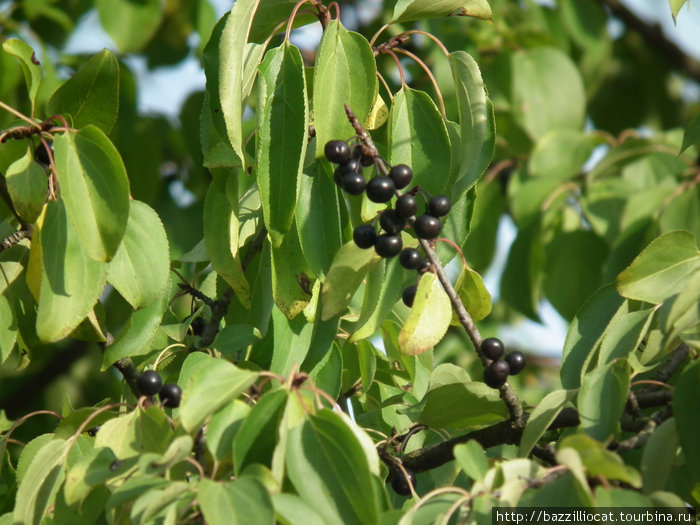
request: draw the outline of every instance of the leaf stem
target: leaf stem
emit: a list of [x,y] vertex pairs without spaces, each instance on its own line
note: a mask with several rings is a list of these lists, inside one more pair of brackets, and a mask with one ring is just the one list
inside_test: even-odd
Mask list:
[[407,50],[400,48],[396,48],[395,51],[403,54],[414,60],[424,71],[428,76],[436,92],[436,96],[437,96],[443,118],[446,119],[446,113],[443,96],[440,90],[437,82],[432,72],[428,66],[418,56],[411,52]]
[[30,125],[37,128],[37,129],[42,130],[41,125],[30,118],[1,101],[0,102],[0,108],[1,108],[12,114],[18,118],[25,121]]

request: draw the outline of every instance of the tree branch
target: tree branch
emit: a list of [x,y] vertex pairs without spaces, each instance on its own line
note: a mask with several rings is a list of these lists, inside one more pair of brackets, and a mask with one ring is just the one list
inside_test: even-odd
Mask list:
[[[425,252],[457,315],[461,324],[464,328],[473,344],[478,356],[486,368],[492,361],[480,353],[482,338],[476,326],[444,271],[435,251],[429,241],[419,238],[418,241]],[[380,160],[379,153],[370,135],[361,125],[349,106],[345,104],[346,113],[351,124],[359,136],[368,155],[374,158],[376,167],[382,174],[387,175],[388,171],[382,160]],[[512,425],[516,427],[523,427],[523,410],[520,401],[512,388],[507,383],[499,388],[499,392],[510,413]],[[415,217],[411,217],[407,220],[412,226],[415,222]],[[398,189],[395,196],[400,197]]]
[[661,28],[658,24],[651,25],[640,18],[623,4],[620,0],[602,0],[602,2],[610,11],[612,15],[620,19],[629,28],[633,29],[637,32],[648,42],[666,58],[673,68],[694,79],[700,82],[700,61],[689,56],[674,43],[665,37]]

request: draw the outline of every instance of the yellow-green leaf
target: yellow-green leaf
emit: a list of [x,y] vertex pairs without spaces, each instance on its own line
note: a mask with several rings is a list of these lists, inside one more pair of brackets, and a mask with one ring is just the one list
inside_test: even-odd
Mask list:
[[431,273],[426,273],[420,279],[411,311],[398,337],[399,351],[407,355],[414,355],[419,354],[429,349],[439,342],[445,334],[450,323],[452,310],[449,298],[435,275]]

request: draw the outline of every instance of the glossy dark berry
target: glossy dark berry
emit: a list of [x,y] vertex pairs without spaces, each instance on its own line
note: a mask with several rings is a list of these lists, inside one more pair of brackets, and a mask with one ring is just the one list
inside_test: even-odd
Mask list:
[[414,196],[409,194],[404,194],[398,198],[396,202],[395,209],[403,218],[408,218],[416,214],[418,208],[417,206],[417,202]]
[[490,388],[499,388],[505,384],[510,371],[510,367],[506,361],[499,360],[497,361],[493,361],[484,371],[484,381]]
[[366,192],[369,199],[374,202],[379,203],[384,203],[389,201],[393,197],[396,188],[394,182],[389,177],[383,176],[375,176],[367,183]]
[[334,174],[334,179],[337,185],[341,186],[342,179],[346,174],[351,173],[359,173],[361,168],[359,160],[355,158],[350,158],[347,162],[340,165],[335,169]]
[[351,157],[351,152],[350,148],[346,142],[339,140],[333,140],[326,143],[324,147],[324,152],[325,156],[329,161],[338,164],[346,163]]
[[496,360],[500,359],[504,352],[504,346],[501,340],[497,338],[488,338],[483,340],[480,346],[481,353],[488,358],[492,360]]
[[393,490],[398,494],[402,496],[407,496],[411,495],[411,484],[415,491],[416,485],[416,475],[411,471],[406,468],[406,474],[408,475],[408,479],[401,470],[395,470],[391,476],[391,485]]
[[389,172],[388,176],[394,181],[396,189],[401,189],[409,185],[412,179],[413,175],[412,171],[410,167],[404,164],[399,164],[394,166],[393,166]]
[[355,228],[353,232],[353,239],[355,243],[359,248],[366,249],[370,248],[375,245],[377,238],[377,233],[371,225],[364,224]]
[[141,373],[137,376],[136,383],[137,388],[140,395],[151,396],[158,394],[161,388],[162,382],[160,374],[154,370],[148,370]]
[[344,191],[351,195],[358,195],[362,194],[365,189],[366,185],[365,180],[362,175],[358,173],[351,172],[344,175],[341,180],[341,186]]
[[394,235],[400,232],[404,227],[407,221],[393,209],[387,209],[381,213],[379,222],[381,227],[386,233]]
[[430,261],[426,258],[422,258],[421,262],[417,268],[417,273],[421,274],[428,270],[430,266]]
[[417,290],[417,285],[411,285],[404,290],[402,294],[402,299],[404,303],[407,307],[411,308],[414,302],[415,297]]
[[430,199],[428,203],[428,210],[429,214],[436,217],[440,217],[446,215],[450,210],[452,205],[450,199],[443,195],[439,196],[435,196]]
[[162,404],[166,407],[175,408],[179,406],[181,401],[182,391],[178,385],[171,383],[165,383],[161,388],[159,393],[159,397]]
[[419,238],[428,239],[433,239],[439,235],[442,225],[439,219],[429,214],[424,214],[417,218],[414,225],[415,232]]
[[510,368],[510,375],[515,375],[519,373],[524,369],[526,365],[526,361],[525,357],[520,351],[515,351],[510,353],[506,356],[505,360],[508,364]]
[[414,270],[418,268],[422,263],[424,259],[421,255],[419,251],[413,248],[406,248],[400,253],[399,257],[399,261],[401,265],[405,268],[409,270]]
[[402,240],[400,235],[395,235],[383,234],[378,236],[374,245],[376,253],[382,257],[390,258],[398,255],[402,248]]

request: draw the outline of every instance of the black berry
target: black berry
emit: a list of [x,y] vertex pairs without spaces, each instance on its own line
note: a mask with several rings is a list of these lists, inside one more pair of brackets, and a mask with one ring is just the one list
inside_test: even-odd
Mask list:
[[427,258],[423,258],[420,264],[417,268],[417,271],[420,275],[429,269],[431,263],[430,262]]
[[442,196],[435,196],[430,199],[428,203],[428,210],[429,214],[436,217],[440,217],[446,215],[450,211],[451,207],[451,202],[449,198],[445,196],[441,195]]
[[417,285],[411,285],[404,290],[402,294],[402,299],[404,303],[407,307],[411,308],[413,304],[417,290]]
[[487,338],[482,341],[480,348],[482,354],[488,358],[492,360],[496,360],[500,359],[504,352],[504,346],[502,342],[497,338]]
[[493,361],[484,371],[484,381],[490,388],[499,388],[505,384],[510,371],[510,367],[506,361],[499,360],[497,361]]
[[394,235],[384,234],[377,237],[375,244],[375,252],[382,257],[389,258],[396,256],[402,250],[402,238],[398,235]]
[[429,214],[424,214],[417,218],[414,225],[415,232],[419,238],[428,239],[432,239],[438,236],[441,230],[442,225],[439,219]]
[[404,228],[406,221],[402,216],[392,209],[387,209],[382,212],[380,216],[380,225],[385,232],[389,234],[394,235],[400,232]]
[[366,185],[365,180],[361,174],[353,172],[351,172],[344,175],[341,180],[341,186],[344,191],[351,195],[358,195],[362,194],[365,189]]
[[[35,151],[34,158],[37,162],[46,166],[50,165],[50,161],[49,154],[46,148],[42,142],[38,146]],[[52,149],[51,145],[49,145],[49,149],[53,150]]]
[[414,215],[417,211],[417,204],[416,200],[414,196],[409,194],[404,194],[397,199],[395,209],[399,215],[405,218],[408,218]]
[[526,361],[525,357],[520,351],[515,351],[510,353],[506,356],[505,360],[508,364],[510,368],[510,375],[515,375],[519,373],[524,369],[526,365]]
[[419,251],[413,248],[405,248],[401,253],[399,257],[399,261],[402,266],[408,270],[412,270],[416,269],[421,265],[424,260]]
[[162,380],[160,374],[154,370],[147,370],[137,376],[136,383],[137,388],[140,395],[151,396],[155,395],[161,390]]
[[412,171],[410,167],[404,164],[399,164],[392,167],[388,175],[394,182],[396,189],[401,189],[409,185],[412,179],[413,175]]
[[193,319],[190,324],[190,328],[192,332],[192,334],[196,336],[201,335],[205,325],[204,319],[202,317],[198,317],[194,319]]
[[389,201],[393,196],[396,188],[394,182],[389,177],[383,176],[374,176],[367,184],[366,192],[369,199],[374,202],[379,203],[384,203]]
[[178,385],[171,383],[165,383],[161,388],[159,393],[159,397],[162,404],[166,407],[175,408],[179,406],[181,401],[182,391]]
[[355,243],[359,248],[366,249],[370,248],[375,245],[377,238],[377,233],[371,225],[364,224],[355,228],[353,232],[353,239]]
[[347,162],[340,165],[335,169],[334,174],[334,179],[337,185],[342,186],[342,179],[346,174],[351,173],[359,173],[361,166],[359,160],[355,158],[350,158]]
[[395,470],[391,476],[391,485],[393,490],[398,494],[403,496],[407,496],[411,495],[411,487],[412,485],[415,491],[416,485],[416,476],[411,470],[406,469],[407,478],[401,470]]
[[329,161],[338,164],[346,163],[351,157],[351,152],[350,148],[346,142],[339,140],[333,140],[326,143],[324,147],[324,152],[325,156]]

